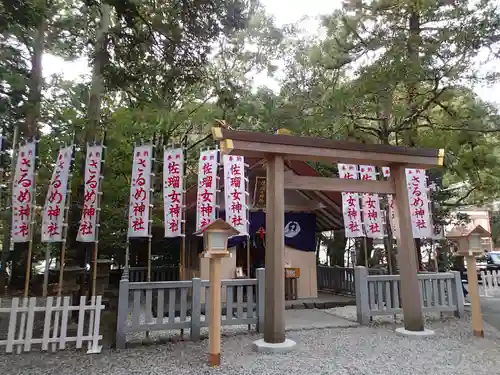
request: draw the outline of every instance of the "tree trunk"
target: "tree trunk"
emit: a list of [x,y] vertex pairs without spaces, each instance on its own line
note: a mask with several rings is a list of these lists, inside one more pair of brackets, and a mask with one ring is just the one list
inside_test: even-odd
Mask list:
[[[420,16],[418,6],[418,0],[414,0],[412,4],[412,8],[409,14],[408,22],[409,24],[409,35],[407,43],[407,51],[410,69],[409,70],[410,74],[407,78],[407,101],[410,117],[415,110],[416,105],[415,100],[417,95],[418,85],[418,74],[420,70],[419,52],[421,28],[420,21]],[[412,117],[409,123],[409,129],[404,132],[404,139],[407,146],[412,147],[416,147],[416,140],[418,135],[415,127],[416,121],[416,117]],[[422,267],[421,244],[420,239],[415,239],[417,266],[419,271]]]
[[[21,130],[21,135],[26,139],[35,137],[39,134],[38,123],[40,115],[42,94],[41,93],[43,80],[42,61],[45,43],[45,39],[46,21],[44,17],[40,17],[39,23],[35,33],[31,57],[31,71],[29,83],[29,89],[28,100],[26,106],[26,121]],[[27,258],[28,243],[15,243],[12,258],[12,264],[11,285],[14,287],[21,287],[24,283]],[[11,237],[11,233],[12,211],[10,210],[4,241],[4,249],[10,249]],[[0,283],[3,282],[4,277],[0,276]],[[14,177],[14,173],[11,173],[11,181]],[[13,163],[15,169],[15,162]]]
[[43,81],[42,60],[44,50],[46,22],[43,16],[36,31],[36,35],[34,39],[33,53],[31,57],[31,78],[29,84],[29,94],[27,108],[26,126],[22,133],[26,137],[36,137],[39,131],[38,126],[38,121],[40,116],[41,102],[42,97],[41,93]]
[[[95,55],[92,73],[92,78],[88,105],[87,110],[87,122],[83,138],[80,143],[81,148],[86,150],[86,143],[95,141],[100,133],[101,104],[104,91],[104,81],[102,73],[104,68],[108,61],[107,56],[107,33],[110,27],[111,7],[107,4],[103,2],[100,9],[101,17],[99,27],[96,34]],[[81,161],[81,167],[80,179],[76,193],[72,201],[72,214],[69,219],[68,228],[67,246],[71,253],[69,259],[73,263],[81,267],[85,267],[90,257],[90,253],[95,243],[78,243],[76,241],[83,204],[85,184],[84,186],[84,179],[85,158],[83,157]],[[80,295],[85,295],[85,278],[82,277],[80,284]]]
[[[11,201],[9,201],[11,195],[7,194],[4,198],[5,203],[4,207],[9,207],[4,218],[4,235],[2,241],[2,251],[0,255],[0,291],[3,292],[7,284],[7,276],[6,269],[11,247],[12,214]],[[13,150],[11,161],[8,187],[9,185],[10,192],[12,192],[17,151],[16,146],[18,142],[19,134],[19,126],[15,126],[14,129],[12,150]]]

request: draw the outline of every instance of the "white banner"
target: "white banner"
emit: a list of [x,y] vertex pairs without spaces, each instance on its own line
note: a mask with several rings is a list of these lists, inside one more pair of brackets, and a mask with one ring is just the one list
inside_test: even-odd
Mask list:
[[216,205],[217,183],[218,150],[209,150],[200,152],[198,175],[197,206],[197,210],[196,231],[197,231],[216,220]]
[[[343,213],[345,232],[346,237],[350,238],[357,237],[363,237],[364,235],[362,227],[362,223],[359,200],[359,194],[350,192],[342,192]],[[357,165],[347,164],[338,164],[339,177],[345,179],[351,179],[358,180],[358,174]]]
[[164,216],[165,233],[165,237],[170,238],[183,236],[182,229],[182,225],[184,204],[183,195],[184,197],[183,185],[184,153],[182,148],[171,148],[164,150],[163,173]]
[[103,145],[95,145],[91,146],[87,143],[87,148],[85,168],[84,191],[84,199],[82,213],[77,236],[77,241],[82,242],[92,242],[96,241],[96,228],[98,224],[96,216],[98,208],[98,198],[100,187],[100,181],[102,161]]
[[[389,211],[389,220],[392,234],[393,238],[400,238],[399,233],[399,219],[398,217],[396,203],[391,193],[387,195]],[[390,178],[390,167],[382,167],[382,173],[384,178]]]
[[149,237],[149,221],[150,201],[153,145],[143,145],[134,147],[131,187],[129,204],[128,237],[132,238]]
[[13,242],[17,243],[22,242],[28,242],[30,237],[30,226],[32,214],[32,197],[34,193],[34,179],[36,146],[35,141],[19,146],[13,185],[12,198],[12,231],[11,233]]
[[424,169],[406,169],[406,178],[408,189],[409,203],[412,222],[413,238],[431,238],[433,230],[431,220],[427,188],[426,174]]
[[[406,169],[406,179],[408,191],[409,205],[412,223],[413,238],[433,238],[433,232],[428,195],[427,183],[425,170],[421,169]],[[399,226],[396,203],[392,196],[388,194],[388,202],[390,210],[391,227],[395,238],[399,238]],[[390,170],[387,166],[382,168],[384,177],[390,177]]]
[[225,207],[225,220],[236,229],[240,232],[240,235],[248,235],[248,230],[247,197],[244,158],[241,156],[223,155],[224,173],[224,185]]
[[[378,194],[368,193],[364,193],[362,196],[362,204],[364,223],[366,236],[370,238],[383,238],[384,236],[383,217],[380,208],[380,198]],[[375,166],[366,165],[359,165],[361,180],[372,181],[377,181],[376,170]]]
[[41,242],[61,242],[63,239],[63,232],[66,202],[70,169],[73,151],[73,145],[59,149],[58,155],[48,190],[42,216]]

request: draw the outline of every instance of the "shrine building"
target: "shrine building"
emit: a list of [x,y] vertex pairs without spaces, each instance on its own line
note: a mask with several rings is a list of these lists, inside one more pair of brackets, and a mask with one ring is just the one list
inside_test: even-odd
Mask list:
[[[316,253],[317,249],[316,236],[318,232],[343,229],[341,193],[332,192],[285,190],[285,256],[283,268],[294,269],[298,272],[296,298],[314,298],[318,297],[317,282]],[[230,256],[222,260],[222,279],[229,279],[244,277],[255,277],[255,269],[265,266],[265,244],[266,178],[265,160],[246,158],[245,163],[249,165],[247,169],[249,201],[249,241],[245,235],[229,239]],[[195,236],[197,187],[193,186],[186,194],[187,219],[186,224],[186,242],[184,279],[199,277],[205,280],[209,279],[209,263],[207,258],[203,258],[201,254],[203,248],[202,237]],[[312,177],[320,176],[319,172],[304,161],[286,161],[285,166],[285,174]],[[225,218],[223,183],[221,189],[217,196],[218,211],[216,217]],[[223,175],[220,171],[219,178],[223,182]]]

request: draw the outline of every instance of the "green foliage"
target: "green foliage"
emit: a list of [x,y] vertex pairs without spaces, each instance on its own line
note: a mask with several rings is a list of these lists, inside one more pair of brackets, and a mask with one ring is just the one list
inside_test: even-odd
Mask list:
[[[67,58],[86,56],[94,68],[93,82],[67,82],[56,76],[44,82],[38,124],[44,131],[40,149],[39,204],[43,203],[47,183],[58,146],[75,138],[79,151],[74,169],[73,192],[82,187],[81,167],[85,142],[107,130],[107,145],[101,218],[100,249],[102,255],[110,257],[122,254],[125,247],[132,150],[135,142],[161,139],[164,144],[182,143],[188,146],[188,185],[195,183],[198,150],[211,144],[209,129],[219,119],[235,128],[263,132],[286,128],[297,134],[363,142],[439,148],[446,148],[445,168],[430,171],[430,179],[439,186],[432,196],[436,203],[435,220],[443,223],[449,220],[450,211],[463,205],[482,204],[498,198],[500,182],[499,114],[497,108],[477,97],[471,89],[478,82],[496,82],[497,75],[478,69],[477,60],[483,50],[498,51],[500,16],[494,1],[454,1],[451,6],[448,2],[400,0],[344,1],[343,8],[322,18],[323,38],[305,36],[297,26],[278,27],[261,6],[254,0],[178,1],[105,1],[112,7],[109,30],[102,34],[103,4],[98,1],[33,1],[1,3],[0,15],[0,121],[9,142],[14,126],[24,126],[26,115],[33,107],[27,106],[35,41],[44,20],[45,51]],[[254,87],[256,74],[270,76],[280,81],[280,91],[276,92],[267,87]],[[335,165],[314,164],[325,175],[335,175]],[[81,196],[74,193],[72,207],[77,224]],[[155,185],[155,202],[161,207],[160,180]],[[163,220],[161,209],[155,209],[154,222],[158,227]],[[90,117],[95,109],[101,115],[98,124]],[[330,242],[331,253],[341,242],[341,238]],[[101,99],[101,104],[89,111],[96,97]],[[158,242],[159,249],[168,245]]]

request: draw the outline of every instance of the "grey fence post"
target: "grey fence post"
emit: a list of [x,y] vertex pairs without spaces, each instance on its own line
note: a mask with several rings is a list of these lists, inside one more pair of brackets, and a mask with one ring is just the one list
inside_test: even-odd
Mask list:
[[367,325],[370,321],[369,301],[368,284],[368,272],[367,268],[361,266],[357,266],[354,270],[355,275],[355,290],[356,298],[357,320],[360,324]]
[[457,304],[457,308],[455,312],[454,313],[456,317],[460,318],[464,316],[465,315],[464,302],[464,297],[462,284],[461,275],[459,271],[451,271],[454,275],[454,281],[452,285],[454,284],[453,291],[452,290],[453,296]]
[[259,268],[256,270],[257,288],[256,308],[257,312],[257,330],[260,334],[264,332],[264,314],[265,308],[264,310],[265,298],[265,268]]
[[201,278],[192,278],[192,291],[191,320],[191,324],[190,335],[192,341],[196,341],[200,340],[201,322]]
[[119,292],[118,308],[117,317],[116,340],[116,348],[121,349],[125,349],[126,345],[126,330],[128,315],[129,299],[129,285],[128,274],[125,270],[124,273],[121,280],[120,279]]

